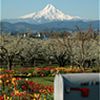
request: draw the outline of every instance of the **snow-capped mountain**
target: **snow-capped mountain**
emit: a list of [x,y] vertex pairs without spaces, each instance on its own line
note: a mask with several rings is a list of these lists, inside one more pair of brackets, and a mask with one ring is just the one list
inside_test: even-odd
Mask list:
[[28,21],[38,23],[42,23],[56,21],[72,20],[77,20],[81,19],[81,18],[77,16],[73,16],[67,15],[62,12],[53,6],[54,5],[48,4],[44,9],[38,12],[36,12],[23,16],[19,17],[20,20],[24,20],[25,22],[25,19],[28,23]]
[[78,25],[82,30],[86,30],[89,26],[91,24],[94,30],[100,29],[100,20],[85,20],[77,16],[72,16],[65,14],[53,6],[54,5],[48,4],[45,8],[38,12],[33,12],[35,13],[28,14],[15,19],[10,19],[2,20],[0,23],[0,30],[2,29],[3,32],[8,32],[6,33],[10,32],[13,33],[28,32],[30,29],[33,32],[37,32],[58,31],[56,32],[63,31],[71,31],[76,30],[76,25]]

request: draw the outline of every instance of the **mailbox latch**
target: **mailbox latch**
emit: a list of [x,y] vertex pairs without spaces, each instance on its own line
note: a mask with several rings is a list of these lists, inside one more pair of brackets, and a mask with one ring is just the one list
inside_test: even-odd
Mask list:
[[65,90],[67,91],[65,92],[70,93],[70,91],[80,91],[82,96],[84,97],[88,97],[89,95],[89,89],[87,88],[69,88]]

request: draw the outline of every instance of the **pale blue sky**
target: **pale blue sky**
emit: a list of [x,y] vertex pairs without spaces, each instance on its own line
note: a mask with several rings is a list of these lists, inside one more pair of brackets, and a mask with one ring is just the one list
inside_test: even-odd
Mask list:
[[47,4],[51,4],[55,6],[55,7],[59,9],[66,14],[68,14],[83,17],[81,18],[94,19],[98,19],[100,14],[99,13],[99,4],[100,4],[99,0],[0,0],[0,15],[2,19],[12,18],[16,18],[21,16],[24,15],[38,11],[44,8]]

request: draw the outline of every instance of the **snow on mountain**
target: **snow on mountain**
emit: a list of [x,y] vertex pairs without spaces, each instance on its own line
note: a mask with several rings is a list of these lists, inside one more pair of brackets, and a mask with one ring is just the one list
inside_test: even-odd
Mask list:
[[35,12],[24,16],[18,17],[21,19],[27,19],[28,17],[28,19],[32,18],[35,14]]
[[36,12],[23,16],[19,17],[19,19],[26,20],[33,20],[31,21],[39,23],[46,22],[58,21],[69,20],[75,20],[82,19],[80,17],[76,16],[65,15],[65,14],[53,6],[54,5],[48,4],[44,9],[38,12]]

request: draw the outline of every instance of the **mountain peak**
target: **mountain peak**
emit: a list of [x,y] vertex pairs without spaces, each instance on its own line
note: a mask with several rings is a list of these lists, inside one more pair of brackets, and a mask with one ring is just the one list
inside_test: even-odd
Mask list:
[[58,9],[54,6],[52,4],[48,4],[42,11],[42,12],[47,13],[56,13]]
[[48,4],[47,3],[46,8],[52,8],[55,7],[51,4]]
[[51,4],[47,4],[47,6],[43,9],[54,9],[55,7]]

